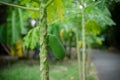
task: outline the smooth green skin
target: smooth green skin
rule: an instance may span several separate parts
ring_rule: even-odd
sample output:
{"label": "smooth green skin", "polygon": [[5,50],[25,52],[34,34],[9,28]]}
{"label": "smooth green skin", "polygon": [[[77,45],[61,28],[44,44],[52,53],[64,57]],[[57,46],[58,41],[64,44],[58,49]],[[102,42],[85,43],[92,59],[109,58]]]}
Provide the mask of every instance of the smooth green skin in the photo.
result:
{"label": "smooth green skin", "polygon": [[58,38],[54,35],[49,35],[49,46],[52,50],[55,57],[59,59],[63,59],[65,55],[65,50],[62,44]]}

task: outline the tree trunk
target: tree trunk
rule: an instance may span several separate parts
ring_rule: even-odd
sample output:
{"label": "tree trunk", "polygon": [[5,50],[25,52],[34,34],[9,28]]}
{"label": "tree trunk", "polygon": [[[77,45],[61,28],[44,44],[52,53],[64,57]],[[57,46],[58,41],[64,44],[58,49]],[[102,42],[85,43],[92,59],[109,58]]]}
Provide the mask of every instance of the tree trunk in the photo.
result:
{"label": "tree trunk", "polygon": [[78,32],[77,30],[76,32],[76,50],[77,54],[78,66],[79,79],[80,80],[82,80],[81,67],[81,61],[82,63],[80,56],[80,50],[78,42],[79,42],[78,35],[77,31]]}
{"label": "tree trunk", "polygon": [[72,36],[70,36],[69,43],[68,51],[68,55],[69,59],[71,59],[72,53]]}
{"label": "tree trunk", "polygon": [[88,78],[90,70],[91,64],[91,48],[89,43],[88,46],[86,57],[86,77]]}
{"label": "tree trunk", "polygon": [[83,9],[85,9],[83,5],[84,4],[84,0],[81,0],[82,6],[83,6],[82,13],[82,44],[83,42],[82,47],[82,80],[86,80],[86,73],[85,75],[86,69],[85,67],[86,63],[86,43],[85,39],[86,41],[85,36],[85,10]]}
{"label": "tree trunk", "polygon": [[48,48],[47,50],[48,46],[48,42],[47,29],[48,25],[47,27],[47,15],[46,8],[43,7],[46,5],[47,1],[46,0],[42,0],[40,6],[40,24],[39,22],[40,26],[40,80],[49,80],[49,73],[48,58]]}

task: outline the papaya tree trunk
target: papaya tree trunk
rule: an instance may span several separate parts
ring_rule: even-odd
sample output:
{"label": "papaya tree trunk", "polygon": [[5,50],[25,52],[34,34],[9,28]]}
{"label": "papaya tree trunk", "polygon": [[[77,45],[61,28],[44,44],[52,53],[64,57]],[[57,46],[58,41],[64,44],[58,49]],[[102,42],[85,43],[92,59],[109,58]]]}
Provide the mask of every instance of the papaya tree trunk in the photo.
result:
{"label": "papaya tree trunk", "polygon": [[40,80],[49,80],[49,73],[48,58],[48,51],[47,46],[48,48],[48,42],[47,29],[48,25],[47,27],[47,15],[46,8],[44,7],[46,4],[47,0],[42,0],[40,6],[40,23],[39,21],[40,29],[40,55],[39,53],[40,57]]}
{"label": "papaya tree trunk", "polygon": [[86,57],[86,77],[88,78],[90,70],[89,72],[89,70],[91,66],[91,48],[89,42],[88,45]]}
{"label": "papaya tree trunk", "polygon": [[84,0],[81,0],[82,6],[83,6],[82,13],[82,44],[83,42],[82,47],[82,80],[86,80],[86,73],[85,75],[86,71],[86,67],[85,69],[86,61],[86,43],[85,39],[86,41],[85,36],[85,10],[83,9],[85,9],[83,5],[84,4]]}
{"label": "papaya tree trunk", "polygon": [[77,56],[78,64],[78,68],[79,80],[82,80],[81,67],[81,61],[80,54],[80,50],[78,42],[79,42],[78,35],[77,31],[78,32],[77,30],[76,33],[76,48]]}
{"label": "papaya tree trunk", "polygon": [[72,53],[72,36],[70,36],[69,43],[68,55],[69,59],[71,59]]}

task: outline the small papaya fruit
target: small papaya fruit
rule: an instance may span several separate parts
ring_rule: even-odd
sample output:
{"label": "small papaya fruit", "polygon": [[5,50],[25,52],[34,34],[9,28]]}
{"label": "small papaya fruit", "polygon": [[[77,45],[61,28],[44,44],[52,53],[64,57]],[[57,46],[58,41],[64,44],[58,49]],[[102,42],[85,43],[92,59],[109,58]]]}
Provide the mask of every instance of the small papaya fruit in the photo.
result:
{"label": "small papaya fruit", "polygon": [[58,38],[54,35],[49,35],[49,46],[52,50],[55,57],[59,59],[63,59],[65,55],[65,50],[62,44]]}

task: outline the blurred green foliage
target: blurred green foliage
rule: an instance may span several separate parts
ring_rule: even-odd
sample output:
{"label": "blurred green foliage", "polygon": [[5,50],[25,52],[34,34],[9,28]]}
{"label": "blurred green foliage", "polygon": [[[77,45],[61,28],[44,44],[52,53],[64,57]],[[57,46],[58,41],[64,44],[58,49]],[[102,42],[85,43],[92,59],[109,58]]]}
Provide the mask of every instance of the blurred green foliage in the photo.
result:
{"label": "blurred green foliage", "polygon": [[[67,40],[69,39],[69,33],[68,35],[69,30],[71,30],[75,33],[77,29],[79,34],[80,40],[81,38],[81,10],[83,5],[76,0],[77,1],[69,0],[65,1],[59,0],[54,0],[52,4],[47,8],[48,18],[48,23],[50,28],[47,29],[51,29],[47,31],[53,34],[55,34],[60,40],[60,31],[63,27],[63,29],[65,29],[64,35],[64,39]],[[28,25],[27,20],[29,18],[39,19],[39,13],[36,11],[27,11],[20,9],[16,9],[12,7],[8,7],[7,10],[7,23],[0,26],[6,26],[4,27],[0,27],[0,34],[1,32],[0,39],[1,41],[8,44],[8,43],[11,44],[11,45],[16,43],[16,41],[24,35],[28,33],[28,36],[24,39],[26,47],[27,46],[29,46],[33,49],[35,47],[39,40],[34,41],[34,44],[29,42],[31,42],[30,36],[31,37],[33,37],[32,32],[28,32],[28,31],[30,28],[26,26]],[[96,41],[101,44],[101,42],[97,40],[100,38],[99,40],[104,40],[103,34],[99,36],[100,33],[106,29],[106,26],[116,25],[115,24],[111,18],[111,14],[109,10],[108,9],[110,4],[116,2],[120,2],[119,0],[85,0],[85,5],[84,3],[85,10],[86,14],[85,12],[86,18],[85,16],[86,24],[86,36],[94,37],[94,41],[91,37],[91,40],[87,42],[89,43],[93,43]],[[38,2],[40,1],[38,0],[16,0],[1,0],[1,1],[10,3],[27,7],[32,8],[38,8],[39,6]],[[62,28],[60,28],[57,26],[62,26]],[[27,41],[29,45],[26,45],[26,43]],[[12,14],[14,14],[13,18],[12,15]],[[35,31],[33,30],[32,30],[33,32]],[[37,36],[36,38],[38,39]],[[32,45],[33,47],[31,47]],[[17,16],[18,15],[20,16]],[[52,27],[54,28],[51,28]]]}

